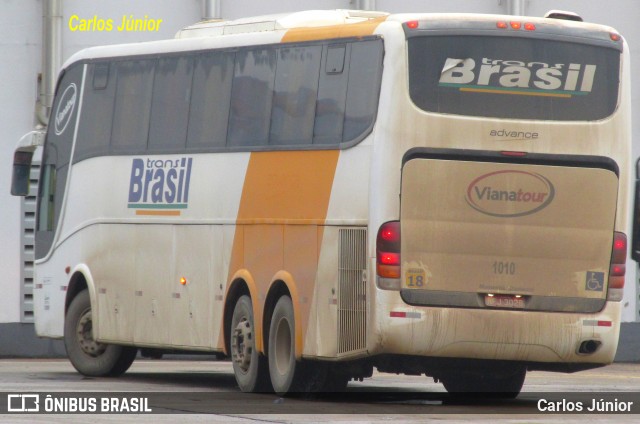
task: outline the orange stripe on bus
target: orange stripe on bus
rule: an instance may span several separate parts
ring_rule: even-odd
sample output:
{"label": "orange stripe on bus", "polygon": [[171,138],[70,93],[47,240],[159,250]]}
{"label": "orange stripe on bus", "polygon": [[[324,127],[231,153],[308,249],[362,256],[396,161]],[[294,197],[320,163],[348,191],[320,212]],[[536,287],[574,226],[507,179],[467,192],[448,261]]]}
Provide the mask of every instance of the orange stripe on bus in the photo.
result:
{"label": "orange stripe on bus", "polygon": [[325,220],[339,152],[335,150],[319,151],[252,152],[250,157],[237,219],[243,223],[255,223],[269,221],[294,223],[298,220],[302,222],[309,220]]}
{"label": "orange stripe on bus", "polygon": [[179,216],[181,215],[181,211],[177,210],[136,210],[136,215],[143,216]]}
{"label": "orange stripe on bus", "polygon": [[459,89],[461,91],[471,92],[486,93],[496,94],[519,95],[530,96],[551,97],[566,98],[570,98],[573,96],[571,94],[557,93],[547,93],[539,92],[507,90],[494,90],[490,89],[468,88],[464,87]]}
{"label": "orange stripe on bus", "polygon": [[287,31],[283,37],[282,42],[296,42],[317,40],[367,36],[372,35],[379,24],[385,21],[388,17],[384,16],[377,18],[368,20],[360,23],[346,24],[318,27],[310,27],[294,28]]}
{"label": "orange stripe on bus", "polygon": [[[296,290],[291,290],[296,326],[296,356],[301,356],[303,344],[303,333],[308,324],[310,303],[301,299],[312,299],[319,253],[316,249],[318,245],[316,237],[322,238],[322,231],[317,231],[326,220],[330,197],[339,156],[339,150],[312,151],[252,152],[249,160],[240,202],[228,274],[228,290],[233,277],[238,270],[245,269],[250,273],[259,291],[258,298],[253,297],[256,344],[259,351],[264,350],[262,323],[263,304],[273,278],[282,270],[290,273],[295,280]],[[300,263],[300,248],[308,252]]]}

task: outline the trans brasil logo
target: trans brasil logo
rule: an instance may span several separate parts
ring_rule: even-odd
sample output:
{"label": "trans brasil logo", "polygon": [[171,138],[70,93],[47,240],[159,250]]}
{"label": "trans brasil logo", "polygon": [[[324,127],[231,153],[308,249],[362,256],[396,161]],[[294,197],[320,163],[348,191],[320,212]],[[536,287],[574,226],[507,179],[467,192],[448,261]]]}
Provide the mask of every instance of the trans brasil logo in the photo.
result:
{"label": "trans brasil logo", "polygon": [[481,175],[469,184],[466,194],[466,202],[475,210],[489,216],[510,218],[515,217],[520,217],[536,213],[547,207],[553,201],[555,194],[555,188],[551,181],[542,175],[536,173],[513,170],[504,170]]}
{"label": "trans brasil logo", "polygon": [[192,157],[183,157],[178,159],[160,160],[133,158],[132,163],[128,201],[128,209],[136,209],[136,215],[171,216],[180,216],[182,210],[188,209],[190,180],[192,165]]}
{"label": "trans brasil logo", "polygon": [[535,96],[570,98],[574,96],[587,95],[591,93],[597,66],[592,64],[549,64],[542,62],[525,62],[513,60],[492,59],[484,57],[477,62],[471,58],[461,59],[447,58],[444,64],[439,82],[440,87],[456,88],[460,91],[497,94],[508,94]]}

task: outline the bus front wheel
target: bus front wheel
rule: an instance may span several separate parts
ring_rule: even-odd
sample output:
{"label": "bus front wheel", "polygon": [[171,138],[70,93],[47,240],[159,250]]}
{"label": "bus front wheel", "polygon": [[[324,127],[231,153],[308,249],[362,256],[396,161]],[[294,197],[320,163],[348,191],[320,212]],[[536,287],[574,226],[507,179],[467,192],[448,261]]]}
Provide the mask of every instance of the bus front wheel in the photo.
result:
{"label": "bus front wheel", "polygon": [[107,376],[118,376],[127,371],[135,359],[137,352],[137,348],[100,343],[94,340],[93,333],[93,327],[91,306],[89,292],[85,289],[72,300],[65,318],[64,333],[64,341],[68,357],[75,369],[83,375],[96,377]]}

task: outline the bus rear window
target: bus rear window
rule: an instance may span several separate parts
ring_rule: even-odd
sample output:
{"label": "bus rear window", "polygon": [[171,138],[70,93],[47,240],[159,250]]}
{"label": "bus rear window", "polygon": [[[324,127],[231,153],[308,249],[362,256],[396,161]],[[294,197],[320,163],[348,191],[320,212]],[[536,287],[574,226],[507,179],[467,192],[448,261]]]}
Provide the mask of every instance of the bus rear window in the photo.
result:
{"label": "bus rear window", "polygon": [[421,36],[408,39],[410,94],[414,103],[423,110],[431,112],[497,118],[530,119],[569,121],[573,120],[590,121],[606,118],[615,111],[618,99],[620,52],[616,49],[585,44],[540,39],[488,36]]}

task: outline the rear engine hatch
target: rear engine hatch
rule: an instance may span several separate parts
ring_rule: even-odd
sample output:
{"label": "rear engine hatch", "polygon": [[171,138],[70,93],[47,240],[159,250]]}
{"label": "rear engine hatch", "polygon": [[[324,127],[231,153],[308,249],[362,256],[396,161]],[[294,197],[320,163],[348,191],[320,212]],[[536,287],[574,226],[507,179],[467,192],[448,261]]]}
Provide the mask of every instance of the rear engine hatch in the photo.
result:
{"label": "rear engine hatch", "polygon": [[611,159],[580,156],[530,155],[520,158],[508,158],[494,153],[482,152],[414,149],[405,156],[402,172],[401,217],[402,296],[406,303],[417,305],[483,308],[506,308],[548,311],[596,312],[603,308],[606,299],[618,190],[618,172],[616,164]]}

